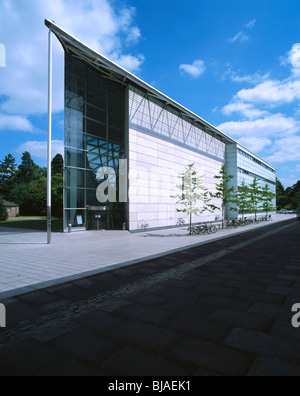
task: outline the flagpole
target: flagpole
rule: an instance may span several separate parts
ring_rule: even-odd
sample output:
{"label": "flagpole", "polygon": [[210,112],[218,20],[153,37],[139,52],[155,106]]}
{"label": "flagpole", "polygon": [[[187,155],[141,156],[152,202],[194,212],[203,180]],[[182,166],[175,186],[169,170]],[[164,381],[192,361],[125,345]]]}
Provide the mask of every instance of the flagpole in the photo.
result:
{"label": "flagpole", "polygon": [[47,244],[51,244],[51,154],[52,132],[52,34],[51,29],[49,29],[48,50],[48,131],[47,154]]}

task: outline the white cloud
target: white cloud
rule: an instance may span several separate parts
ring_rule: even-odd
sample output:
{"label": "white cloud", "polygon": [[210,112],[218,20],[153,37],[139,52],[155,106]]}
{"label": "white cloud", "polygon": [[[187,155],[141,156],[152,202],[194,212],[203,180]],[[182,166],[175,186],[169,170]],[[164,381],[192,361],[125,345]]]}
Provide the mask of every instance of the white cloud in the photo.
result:
{"label": "white cloud", "polygon": [[134,27],[129,31],[128,35],[127,40],[128,43],[133,44],[137,42],[138,42],[141,37],[141,33],[139,28],[138,27]]}
{"label": "white cloud", "polygon": [[279,113],[255,120],[245,121],[232,121],[224,123],[218,126],[218,129],[232,136],[240,138],[251,137],[257,137],[288,136],[294,135],[296,133],[300,130],[300,125],[294,118],[290,118],[283,115]]}
{"label": "white cloud", "polygon": [[272,140],[262,137],[263,138],[258,138],[246,137],[238,140],[239,143],[251,150],[258,153],[262,151],[267,147],[272,145]]}
{"label": "white cloud", "polygon": [[232,81],[237,82],[246,82],[252,84],[256,84],[266,80],[270,77],[269,73],[262,75],[258,73],[256,73],[252,75],[248,75],[240,76],[235,73],[233,73],[231,77]]}
{"label": "white cloud", "polygon": [[244,89],[238,92],[236,96],[239,100],[255,103],[266,103],[280,105],[286,103],[290,103],[296,100],[300,100],[300,81],[275,81],[271,80],[262,83],[251,89]]}
{"label": "white cloud", "polygon": [[11,115],[0,114],[0,130],[13,131],[29,132],[33,132],[33,126],[30,121],[26,118],[21,116]]}
{"label": "white cloud", "polygon": [[181,71],[189,75],[194,78],[196,78],[203,74],[205,72],[206,68],[204,61],[200,60],[195,60],[191,65],[185,64],[181,64],[180,67],[180,71]]}
{"label": "white cloud", "polygon": [[268,115],[268,112],[257,109],[251,104],[247,103],[239,102],[234,102],[232,103],[227,105],[223,107],[222,111],[225,115],[229,116],[233,114],[234,113],[238,113],[247,118],[251,119],[255,119]]}
{"label": "white cloud", "polygon": [[[233,37],[229,39],[229,42],[233,44],[233,43],[238,42],[242,43],[248,41],[250,37],[243,31],[241,31],[238,33]],[[252,19],[244,26],[249,30],[253,29],[256,23],[256,19]]]}
{"label": "white cloud", "polygon": [[[47,142],[45,141],[27,141],[19,146],[16,150],[18,153],[22,153],[26,151],[30,152],[32,156],[40,160],[47,161]],[[53,140],[52,143],[52,157],[53,159],[55,155],[59,154],[64,155],[64,145],[63,141],[57,140]]]}
{"label": "white cloud", "polygon": [[[140,31],[134,22],[135,8],[118,5],[115,9],[109,0],[86,0],[82,1],[60,0],[32,0],[28,1],[16,0],[0,0],[0,37],[6,48],[6,68],[1,68],[0,89],[0,95],[5,95],[8,99],[0,105],[0,111],[10,114],[19,114],[23,115],[45,113],[47,109],[47,37],[48,33],[44,23],[45,18],[53,20],[60,26],[85,43],[113,60],[124,61],[126,66],[132,71],[138,70],[143,60],[142,55],[135,56],[129,53],[124,53],[123,48],[136,43],[140,37]],[[53,112],[63,110],[64,73],[63,68],[63,51],[59,43],[54,38],[53,55],[54,75],[53,88]]]}
{"label": "white cloud", "polygon": [[257,72],[257,73],[246,75],[241,75],[237,73],[237,72],[233,70],[230,64],[227,65],[227,69],[221,76],[221,80],[223,81],[227,79],[229,79],[234,82],[241,83],[258,84],[263,82],[269,79],[270,75],[269,73],[261,74]]}
{"label": "white cloud", "polygon": [[275,146],[274,153],[266,159],[271,162],[280,164],[286,162],[295,161],[299,161],[300,143],[300,136],[296,135],[298,136],[292,136],[288,137],[275,141]]}
{"label": "white cloud", "polygon": [[121,55],[119,58],[115,59],[115,62],[127,70],[132,70],[139,71],[141,66],[144,61],[144,56],[142,55],[137,56],[127,55]]}
{"label": "white cloud", "polygon": [[246,26],[248,29],[252,29],[255,25],[256,23],[256,19],[252,19],[254,20],[250,20]]}
{"label": "white cloud", "polygon": [[292,48],[287,54],[287,55],[281,58],[281,64],[285,66],[291,66],[292,68],[292,72],[295,76],[299,76],[300,72],[300,43],[295,43]]}
{"label": "white cloud", "polygon": [[300,68],[300,44],[298,43],[293,46],[293,47],[290,54],[291,63],[294,68]]}
{"label": "white cloud", "polygon": [[241,32],[237,33],[233,38],[229,39],[230,44],[231,43],[240,42],[245,42],[249,40],[249,36],[244,33],[242,30]]}

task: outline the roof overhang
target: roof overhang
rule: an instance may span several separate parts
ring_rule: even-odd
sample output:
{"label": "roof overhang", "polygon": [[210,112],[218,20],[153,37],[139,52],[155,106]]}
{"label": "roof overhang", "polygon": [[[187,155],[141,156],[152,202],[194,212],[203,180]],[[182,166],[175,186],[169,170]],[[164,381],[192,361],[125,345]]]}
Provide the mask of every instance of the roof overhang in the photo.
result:
{"label": "roof overhang", "polygon": [[236,144],[236,141],[213,126],[194,113],[170,98],[115,63],[86,45],[52,22],[46,19],[45,24],[55,35],[61,44],[66,53],[70,53],[83,60],[103,74],[107,78],[123,85],[134,85],[146,92],[151,98],[151,96],[180,112],[181,114],[200,126],[203,131],[227,144]]}

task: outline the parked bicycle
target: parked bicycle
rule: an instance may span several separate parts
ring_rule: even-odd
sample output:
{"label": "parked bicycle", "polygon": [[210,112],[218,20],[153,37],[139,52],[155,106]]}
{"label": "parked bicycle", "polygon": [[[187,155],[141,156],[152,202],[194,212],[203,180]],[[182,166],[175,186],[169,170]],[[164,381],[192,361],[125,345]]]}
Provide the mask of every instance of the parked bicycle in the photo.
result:
{"label": "parked bicycle", "polygon": [[228,229],[231,228],[237,228],[238,226],[238,221],[236,220],[226,220],[224,223],[224,228]]}
{"label": "parked bicycle", "polygon": [[177,226],[181,226],[185,225],[185,220],[183,218],[179,218],[177,222]]}
{"label": "parked bicycle", "polygon": [[143,231],[145,231],[149,229],[149,223],[148,225],[145,221],[141,221],[140,225],[140,229]]}
{"label": "parked bicycle", "polygon": [[218,230],[216,226],[212,224],[200,224],[188,228],[188,232],[192,234],[193,235],[198,235],[213,234],[217,233]]}

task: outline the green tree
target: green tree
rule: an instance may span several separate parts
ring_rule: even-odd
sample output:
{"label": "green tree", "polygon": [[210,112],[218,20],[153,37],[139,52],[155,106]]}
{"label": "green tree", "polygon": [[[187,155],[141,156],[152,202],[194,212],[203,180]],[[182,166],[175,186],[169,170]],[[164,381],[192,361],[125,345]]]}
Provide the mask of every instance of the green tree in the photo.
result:
{"label": "green tree", "polygon": [[53,158],[51,166],[52,170],[52,176],[54,176],[58,174],[63,174],[63,169],[64,163],[63,158],[61,154],[58,154]]}
{"label": "green tree", "polygon": [[8,215],[7,210],[5,206],[2,198],[0,196],[0,221],[3,222],[7,220],[8,219]]}
{"label": "green tree", "polygon": [[19,164],[17,175],[16,175],[18,183],[30,183],[31,181],[36,179],[38,175],[38,168],[39,168],[34,162],[31,157],[30,153],[26,151],[22,155],[22,162],[20,166]]}
{"label": "green tree", "polygon": [[190,221],[190,235],[191,233],[192,219],[193,215],[198,215],[203,213],[208,210],[212,212],[211,207],[209,204],[210,199],[208,190],[204,186],[202,177],[198,175],[197,171],[194,168],[194,164],[192,164],[187,166],[184,172],[180,172],[178,176],[180,180],[180,184],[177,185],[177,189],[181,192],[177,195],[171,198],[178,198],[177,204],[179,204],[184,208],[177,209],[177,213],[178,212],[186,213],[189,217]]}
{"label": "green tree", "polygon": [[218,209],[221,210],[222,216],[222,230],[224,227],[224,222],[226,214],[226,210],[227,208],[231,210],[236,210],[236,208],[228,206],[232,203],[235,203],[235,191],[234,186],[230,186],[230,182],[234,177],[233,175],[229,175],[226,171],[226,167],[227,166],[223,165],[218,176],[214,176],[215,179],[220,181],[220,183],[216,185],[216,193],[210,194],[212,198],[219,199],[221,203],[220,207],[213,206],[214,210]]}
{"label": "green tree", "polygon": [[9,196],[9,201],[16,203],[20,206],[20,215],[24,216],[29,215],[34,215],[34,211],[32,207],[32,197],[29,191],[28,184],[23,182],[24,183],[15,183],[15,184],[12,189]]}
{"label": "green tree", "polygon": [[276,201],[277,209],[279,210],[285,208],[289,203],[289,199],[286,194],[285,190],[282,184],[279,179],[276,179]]}
{"label": "green tree", "polygon": [[52,178],[52,212],[53,216],[55,216],[61,218],[63,214],[63,175],[60,173],[56,173]]}
{"label": "green tree", "polygon": [[241,185],[238,188],[238,190],[235,196],[235,203],[237,207],[238,211],[238,212],[242,214],[242,223],[244,220],[244,215],[251,209],[250,204],[249,188],[247,184],[243,181]]}
{"label": "green tree", "polygon": [[270,189],[269,185],[267,183],[261,190],[262,207],[263,207],[266,212],[266,218],[268,215],[268,213],[274,209],[274,198],[275,196]]}
{"label": "green tree", "polygon": [[47,213],[47,178],[43,177],[39,179],[31,181],[29,184],[28,189],[31,196],[32,214],[36,215],[45,216]]}
{"label": "green tree", "polygon": [[8,199],[12,186],[13,186],[14,178],[16,171],[16,160],[13,156],[12,154],[8,154],[4,159],[3,161],[0,161],[0,194],[7,199]]}
{"label": "green tree", "polygon": [[262,200],[261,193],[261,188],[258,179],[255,177],[252,183],[252,184],[249,185],[249,199],[250,207],[252,212],[255,213],[255,222],[257,219],[257,213],[259,208],[259,204],[260,204]]}
{"label": "green tree", "polygon": [[298,209],[296,208],[300,207],[300,181],[299,181],[294,185],[286,189],[286,195],[288,203],[286,206],[286,209]]}

